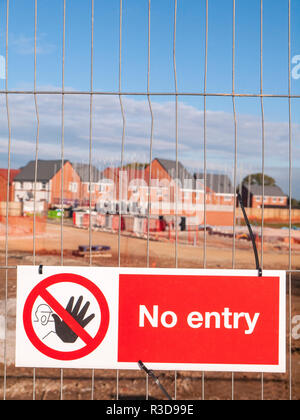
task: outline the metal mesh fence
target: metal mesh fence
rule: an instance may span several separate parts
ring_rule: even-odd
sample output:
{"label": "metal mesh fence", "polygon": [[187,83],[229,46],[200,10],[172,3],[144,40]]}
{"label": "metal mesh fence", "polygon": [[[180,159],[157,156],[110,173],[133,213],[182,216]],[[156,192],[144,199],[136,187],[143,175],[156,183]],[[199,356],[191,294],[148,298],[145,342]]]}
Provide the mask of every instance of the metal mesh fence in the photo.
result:
{"label": "metal mesh fence", "polygon": [[[65,151],[66,123],[66,109],[73,100],[83,100],[87,109],[85,113],[88,142],[84,144],[85,152],[88,147],[89,183],[92,192],[93,166],[95,159],[94,137],[98,135],[95,128],[95,111],[99,107],[98,98],[112,98],[118,100],[120,137],[116,159],[122,169],[126,163],[126,149],[127,127],[131,125],[130,116],[126,116],[126,98],[145,99],[144,112],[148,112],[147,120],[149,129],[146,137],[147,149],[147,162],[150,166],[150,186],[155,144],[155,133],[159,112],[155,102],[157,98],[170,101],[173,114],[173,125],[175,178],[179,173],[180,139],[180,101],[187,97],[198,101],[204,111],[199,115],[203,119],[199,132],[199,148],[204,179],[204,191],[207,190],[207,175],[209,168],[208,131],[209,117],[208,102],[210,98],[219,98],[230,102],[232,121],[232,155],[228,164],[233,175],[232,182],[233,192],[237,190],[240,181],[238,162],[239,138],[239,119],[237,108],[237,100],[258,101],[260,108],[260,149],[256,153],[261,156],[260,170],[264,180],[267,155],[266,135],[265,100],[285,101],[288,105],[288,152],[288,196],[292,198],[293,132],[293,119],[292,106],[300,97],[292,94],[291,0],[286,1],[288,8],[288,38],[287,42],[288,92],[284,94],[278,93],[265,93],[263,65],[264,61],[264,1],[260,0],[260,60],[259,64],[260,80],[259,93],[237,92],[236,85],[236,14],[237,0],[230,2],[232,9],[232,82],[230,92],[208,92],[209,14],[212,1],[204,0],[204,45],[199,45],[203,58],[202,67],[204,78],[203,90],[182,92],[178,88],[177,57],[178,11],[182,0],[172,1],[173,18],[172,38],[173,90],[151,91],[152,6],[150,0],[145,0],[148,18],[147,43],[144,48],[147,52],[146,87],[144,91],[124,91],[122,85],[124,34],[124,0],[120,0],[118,13],[118,89],[109,91],[94,89],[95,65],[95,9],[98,0],[85,1],[90,12],[90,48],[89,78],[90,88],[86,90],[70,90],[65,87],[65,58],[67,53],[66,32],[68,21],[68,12],[73,6],[72,1],[63,0],[60,17],[62,28],[61,51],[61,88],[39,89],[37,84],[38,70],[38,35],[39,1],[34,0],[33,34],[34,82],[33,89],[9,89],[10,72],[9,57],[10,11],[13,1],[3,0],[2,9],[6,11],[5,20],[5,87],[1,91],[7,131],[7,180],[5,228],[2,244],[0,273],[1,277],[1,304],[3,323],[1,370],[2,382],[0,392],[4,399],[23,398],[22,391],[14,384],[23,380],[27,390],[24,397],[65,399],[71,397],[69,386],[80,386],[83,397],[100,400],[104,396],[119,399],[137,382],[140,390],[139,394],[148,399],[159,395],[143,373],[85,371],[73,372],[36,369],[32,371],[13,368],[13,363],[9,362],[10,340],[11,304],[15,298],[15,280],[18,258],[14,248],[10,249],[10,225],[9,208],[13,144],[12,121],[16,97],[34,98],[34,116],[31,121],[34,132],[34,153],[35,177],[33,195],[32,253],[25,253],[27,263],[35,265],[42,261],[37,251],[40,239],[37,230],[38,220],[36,202],[41,140],[41,111],[40,98],[54,98],[61,107],[55,118],[60,121],[60,142],[61,178],[60,207],[64,207],[64,165],[68,157]],[[297,263],[297,253],[293,249],[292,224],[292,201],[289,200],[288,208],[289,216],[286,254],[282,257],[284,268],[287,272],[288,292],[287,300],[288,304],[288,369],[285,375],[258,375],[195,373],[168,372],[162,376],[173,398],[195,398],[199,399],[218,398],[272,398],[299,399],[299,368],[297,369],[299,348],[292,335],[295,316],[299,307],[297,291],[300,267]],[[212,246],[207,219],[207,201],[204,199],[204,225],[196,249],[196,265],[200,268],[213,268],[216,263],[211,259]],[[241,250],[236,238],[238,210],[234,201],[232,229],[233,233],[228,246],[228,252],[231,256],[231,263],[226,267],[218,262],[220,268],[251,268],[252,254],[241,264],[240,258]],[[117,255],[115,266],[134,265],[137,259],[127,238],[122,233],[120,216],[115,243]],[[66,230],[69,224],[62,214],[56,246],[58,265],[71,264],[66,254]],[[174,267],[189,266],[183,259],[184,253],[177,220],[175,220],[175,233],[172,249],[173,254],[166,264],[173,260]],[[264,249],[265,235],[265,181],[263,185],[260,231],[260,256],[262,268],[272,265],[270,258],[266,261]],[[145,256],[141,263],[148,267],[153,266],[155,247],[150,233],[149,212],[145,243]],[[91,217],[86,235],[89,246],[89,259],[84,263],[92,266],[97,264],[93,257],[92,249],[94,234]],[[93,211],[92,194],[89,194],[89,211]],[[110,387],[109,394],[105,389],[108,383]]]}

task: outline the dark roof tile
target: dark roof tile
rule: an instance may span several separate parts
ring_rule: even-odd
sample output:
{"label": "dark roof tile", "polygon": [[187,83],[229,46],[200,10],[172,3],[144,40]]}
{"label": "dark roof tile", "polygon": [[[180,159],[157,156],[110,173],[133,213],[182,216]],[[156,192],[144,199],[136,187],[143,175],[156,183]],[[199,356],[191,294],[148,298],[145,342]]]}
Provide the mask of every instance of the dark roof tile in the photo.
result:
{"label": "dark roof tile", "polygon": [[[62,161],[60,160],[38,160],[37,165],[37,182],[47,182],[52,179],[57,172],[61,169]],[[31,182],[35,181],[35,161],[30,161],[25,167],[21,168],[20,173],[14,177],[14,181],[22,182],[31,181]],[[66,160],[65,163],[69,161]]]}
{"label": "dark roof tile", "polygon": [[[286,197],[286,193],[285,195],[281,188],[276,185],[271,186],[269,185],[265,185],[264,190],[264,195],[267,196]],[[250,192],[251,194],[261,196],[263,195],[263,186],[261,185],[250,185],[249,189],[248,189],[248,185],[244,185],[243,187],[248,191],[249,190]]]}
{"label": "dark roof tile", "polygon": [[[211,173],[207,173],[206,176],[206,187],[215,192],[216,193],[233,194],[233,187],[231,183],[231,181],[228,175],[223,174]],[[203,178],[203,184],[204,182],[204,174],[202,173],[198,173],[194,174],[194,179],[202,180]]]}

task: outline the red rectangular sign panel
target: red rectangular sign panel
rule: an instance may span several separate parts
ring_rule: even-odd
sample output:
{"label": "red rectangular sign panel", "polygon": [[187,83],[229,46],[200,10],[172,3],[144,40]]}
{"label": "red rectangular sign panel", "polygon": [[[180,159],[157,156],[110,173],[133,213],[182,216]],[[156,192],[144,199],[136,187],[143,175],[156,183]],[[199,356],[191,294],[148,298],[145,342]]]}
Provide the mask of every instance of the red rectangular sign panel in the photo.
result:
{"label": "red rectangular sign panel", "polygon": [[272,367],[281,365],[283,369],[284,362],[280,352],[284,347],[283,327],[284,319],[280,319],[282,296],[280,301],[280,277],[258,277],[238,275],[232,276],[194,275],[119,274],[119,320],[118,343],[118,362],[132,363],[141,360],[145,363],[205,365],[211,368],[228,365],[228,370],[241,366],[241,370],[248,370],[244,368],[249,365],[249,370],[260,370],[260,366]]}

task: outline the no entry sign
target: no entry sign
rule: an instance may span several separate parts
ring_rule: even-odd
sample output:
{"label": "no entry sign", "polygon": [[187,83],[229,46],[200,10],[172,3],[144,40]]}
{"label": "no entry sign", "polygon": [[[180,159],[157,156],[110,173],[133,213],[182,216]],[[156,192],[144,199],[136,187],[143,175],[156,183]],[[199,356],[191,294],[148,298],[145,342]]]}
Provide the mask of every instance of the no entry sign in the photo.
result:
{"label": "no entry sign", "polygon": [[[54,275],[42,281],[32,290],[25,303],[23,314],[23,323],[27,336],[33,345],[43,354],[53,359],[60,360],[75,360],[83,357],[89,354],[97,348],[101,343],[106,334],[109,323],[109,310],[107,302],[102,292],[95,284],[84,277],[68,273],[70,274],[60,274]],[[74,297],[71,296],[66,309],[59,303],[60,297],[56,298],[47,290],[63,284],[67,286],[70,293],[75,286],[80,285],[83,294],[91,293],[99,306],[100,314],[96,335],[93,337],[88,333],[84,327],[95,317],[94,313],[85,319],[86,312],[90,305],[89,300],[81,310],[79,303],[83,302],[83,296],[80,296],[73,310]],[[57,350],[44,342],[45,338],[44,333],[39,337],[34,327],[38,320],[32,321],[32,314],[35,313],[37,319],[37,313],[41,306],[44,314],[47,306],[52,314],[53,320],[48,318],[48,322],[54,322],[53,326],[56,331],[51,331],[59,337],[62,342],[68,344],[73,343],[80,338],[83,344],[80,349],[65,348],[65,351]],[[33,310],[35,304],[40,298],[45,302],[37,307],[37,311]],[[68,312],[68,304],[70,309]]]}
{"label": "no entry sign", "polygon": [[285,372],[285,310],[285,272],[264,271],[262,277],[258,277],[256,271],[238,270],[141,269],[137,268],[44,267],[42,275],[36,267],[18,266],[16,351],[16,365],[31,367],[137,369],[139,359],[154,369],[272,372]]}

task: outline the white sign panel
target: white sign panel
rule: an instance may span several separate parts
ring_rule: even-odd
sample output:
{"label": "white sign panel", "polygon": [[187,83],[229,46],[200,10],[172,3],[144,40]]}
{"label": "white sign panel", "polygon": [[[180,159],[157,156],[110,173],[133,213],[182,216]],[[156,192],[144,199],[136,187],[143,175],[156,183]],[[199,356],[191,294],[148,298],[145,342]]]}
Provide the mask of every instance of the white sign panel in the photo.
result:
{"label": "white sign panel", "polygon": [[116,369],[137,369],[140,360],[153,369],[271,372],[285,372],[285,287],[286,277],[284,272],[264,271],[261,278],[256,271],[240,270],[149,269],[134,268],[82,267],[43,267],[43,274],[39,273],[38,267],[23,266],[18,268],[16,346],[16,366],[30,367]]}

